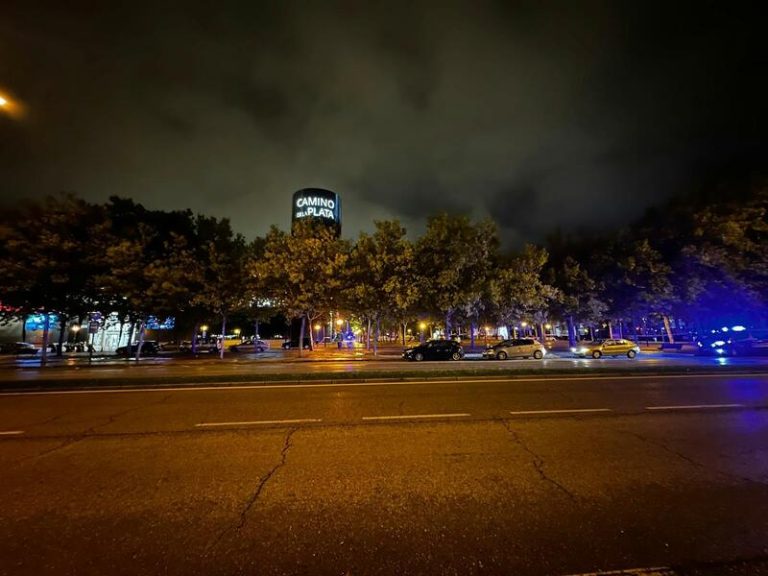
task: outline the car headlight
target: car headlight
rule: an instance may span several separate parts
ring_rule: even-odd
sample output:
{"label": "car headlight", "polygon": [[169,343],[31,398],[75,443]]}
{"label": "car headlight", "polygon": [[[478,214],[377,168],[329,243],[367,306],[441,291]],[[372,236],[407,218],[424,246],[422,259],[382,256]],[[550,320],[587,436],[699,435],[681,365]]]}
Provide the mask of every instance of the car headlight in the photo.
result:
{"label": "car headlight", "polygon": [[579,353],[585,353],[589,352],[589,349],[586,347],[580,347],[578,350]]}

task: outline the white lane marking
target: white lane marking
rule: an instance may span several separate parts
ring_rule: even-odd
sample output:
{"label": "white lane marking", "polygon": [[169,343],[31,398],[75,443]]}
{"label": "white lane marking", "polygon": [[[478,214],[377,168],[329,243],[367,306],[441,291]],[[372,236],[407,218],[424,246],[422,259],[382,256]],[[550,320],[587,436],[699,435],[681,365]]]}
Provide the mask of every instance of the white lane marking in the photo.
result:
{"label": "white lane marking", "polygon": [[653,576],[673,576],[677,573],[668,567],[650,567],[648,568],[636,568],[611,571],[602,571],[586,573],[574,574],[569,576]]}
{"label": "white lane marking", "polygon": [[289,424],[308,423],[321,422],[321,419],[285,419],[283,420],[273,420],[251,421],[212,422],[195,424],[195,427],[213,427],[236,426],[259,425]]}
{"label": "white lane marking", "polygon": [[370,421],[373,420],[394,420],[417,419],[451,418],[466,417],[472,416],[468,413],[448,413],[446,414],[429,414],[407,415],[377,416],[372,416],[362,417],[362,420]]}
{"label": "white lane marking", "polygon": [[4,436],[19,435],[24,434],[24,431],[14,430],[16,431],[0,431],[0,436]]}
{"label": "white lane marking", "polygon": [[510,411],[509,414],[514,415],[536,415],[557,414],[580,413],[597,413],[612,412],[612,409],[604,408],[594,408],[590,409],[563,409],[543,410],[521,411]]}
{"label": "white lane marking", "polygon": [[726,377],[739,378],[768,378],[768,373],[724,373],[722,374],[694,374],[630,376],[612,376],[608,374],[596,374],[592,376],[562,377],[507,378],[474,379],[470,377],[463,380],[459,378],[451,380],[430,380],[413,377],[404,381],[345,382],[293,384],[257,384],[252,381],[234,382],[219,382],[217,386],[197,386],[204,383],[190,382],[183,386],[171,387],[156,386],[149,388],[117,388],[72,390],[0,392],[0,396],[30,396],[96,394],[152,392],[232,391],[265,389],[295,389],[343,387],[398,386],[420,384],[455,384],[459,382],[474,383],[498,383],[584,381],[617,380],[640,380],[667,379],[722,378]]}
{"label": "white lane marking", "polygon": [[646,410],[682,410],[705,409],[732,408],[742,408],[747,405],[742,404],[709,404],[705,405],[682,405],[660,406],[653,406],[645,407]]}

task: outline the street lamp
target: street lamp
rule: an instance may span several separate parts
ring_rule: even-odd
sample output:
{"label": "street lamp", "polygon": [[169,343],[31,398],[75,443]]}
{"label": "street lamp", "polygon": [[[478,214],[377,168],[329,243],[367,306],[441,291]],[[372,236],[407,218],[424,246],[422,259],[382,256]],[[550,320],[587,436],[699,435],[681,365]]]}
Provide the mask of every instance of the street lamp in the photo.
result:
{"label": "street lamp", "polygon": [[76,343],[78,338],[78,334],[82,326],[78,325],[73,325],[72,327],[71,325],[71,330],[74,334],[74,339],[72,340]]}
{"label": "street lamp", "polygon": [[206,338],[206,333],[207,333],[209,326],[204,324],[200,327],[202,332],[202,339],[205,340]]}
{"label": "street lamp", "polygon": [[8,102],[4,97],[0,96],[0,107],[6,107],[8,103]]}
{"label": "street lamp", "polygon": [[241,329],[237,328],[233,330],[236,337],[239,337],[241,333]]}

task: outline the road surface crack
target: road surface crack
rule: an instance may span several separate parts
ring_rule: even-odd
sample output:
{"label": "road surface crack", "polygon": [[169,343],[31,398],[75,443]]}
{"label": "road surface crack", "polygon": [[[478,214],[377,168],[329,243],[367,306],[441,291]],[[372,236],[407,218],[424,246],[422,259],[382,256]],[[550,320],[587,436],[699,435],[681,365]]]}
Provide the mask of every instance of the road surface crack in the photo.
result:
{"label": "road surface crack", "polygon": [[511,437],[513,441],[532,457],[532,463],[542,481],[550,484],[564,494],[570,499],[574,501],[578,500],[577,496],[562,484],[547,474],[544,468],[544,459],[527,445],[516,431],[510,425],[508,421],[502,420],[500,421]]}
{"label": "road surface crack", "polygon": [[623,432],[641,441],[661,449],[677,457],[687,463],[695,467],[711,471],[722,476],[748,483],[752,483],[764,485],[767,483],[761,478],[757,479],[732,473],[732,472],[709,466],[692,458],[673,448],[667,444],[659,440],[653,439],[635,432],[626,430]]}
{"label": "road surface crack", "polygon": [[[129,408],[113,414],[108,415],[104,421],[98,424],[93,425],[79,434],[74,435],[66,439],[58,445],[31,456],[16,461],[13,465],[20,465],[31,460],[36,460],[51,454],[62,450],[72,445],[82,441],[96,434],[97,430],[111,424],[124,415],[137,410],[166,402],[171,395],[164,395],[160,400],[150,402]],[[50,419],[51,422],[59,417]]]}
{"label": "road surface crack", "polygon": [[631,431],[625,431],[625,433],[653,446],[656,446],[686,462],[696,467],[702,468],[706,468],[704,464],[695,460],[680,452],[674,449],[665,443]]}
{"label": "road surface crack", "polygon": [[280,460],[267,473],[260,477],[259,481],[255,489],[245,503],[240,513],[237,525],[228,527],[219,534],[212,543],[208,546],[208,550],[215,548],[224,537],[229,533],[233,531],[240,532],[244,527],[247,522],[248,514],[257,502],[267,484],[279,469],[283,467],[286,463],[288,453],[292,445],[292,437],[298,428],[292,428],[288,432],[285,438],[280,454]]}

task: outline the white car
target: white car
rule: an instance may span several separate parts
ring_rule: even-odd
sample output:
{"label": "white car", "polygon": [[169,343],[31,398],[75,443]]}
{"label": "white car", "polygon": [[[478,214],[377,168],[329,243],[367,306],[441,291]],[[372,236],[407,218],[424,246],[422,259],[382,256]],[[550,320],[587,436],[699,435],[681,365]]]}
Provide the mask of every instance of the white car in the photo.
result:
{"label": "white car", "polygon": [[258,339],[244,341],[230,347],[229,350],[233,352],[247,353],[258,352],[264,352],[270,347],[268,342]]}

